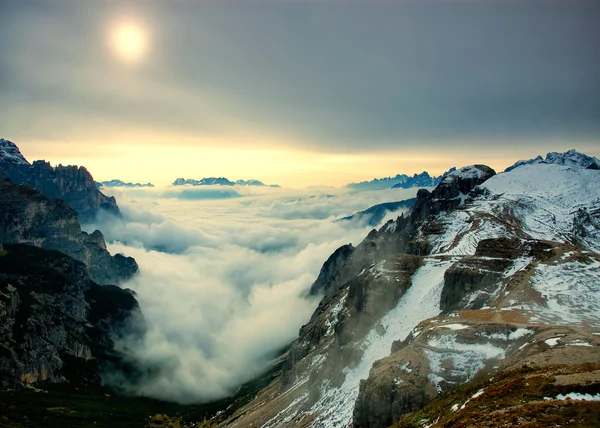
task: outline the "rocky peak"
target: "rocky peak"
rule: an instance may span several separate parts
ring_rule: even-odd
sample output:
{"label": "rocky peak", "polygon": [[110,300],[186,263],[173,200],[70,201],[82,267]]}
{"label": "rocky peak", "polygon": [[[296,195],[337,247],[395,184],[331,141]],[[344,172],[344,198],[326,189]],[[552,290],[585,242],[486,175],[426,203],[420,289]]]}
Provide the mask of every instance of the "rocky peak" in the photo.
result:
{"label": "rocky peak", "polygon": [[51,198],[57,198],[64,201],[77,212],[82,222],[92,222],[98,210],[104,210],[118,216],[120,213],[114,197],[108,197],[98,190],[92,176],[85,167],[59,165],[55,168],[48,162],[41,160],[34,161],[32,165],[22,156],[15,144],[2,138],[0,142],[0,172],[8,176],[14,183],[28,186]]}
{"label": "rocky peak", "polygon": [[10,141],[2,138],[0,138],[0,163],[9,163],[17,165],[29,165],[29,163],[20,152],[20,151],[16,145]]}
{"label": "rocky peak", "polygon": [[42,248],[60,251],[87,265],[91,279],[100,284],[117,284],[131,278],[138,270],[135,260],[121,255],[111,256],[107,250],[103,235],[98,231],[88,234],[82,231],[78,219],[77,213],[62,200],[49,198],[32,188],[12,183],[7,177],[0,178],[0,242],[26,244]]}
{"label": "rocky peak", "polygon": [[458,193],[467,194],[477,185],[482,183],[497,173],[493,169],[485,165],[470,165],[453,171],[446,175],[438,187],[433,192],[434,198],[445,199],[449,199],[458,196]]}
{"label": "rocky peak", "polygon": [[545,159],[538,155],[536,158],[528,160],[521,160],[509,167],[505,169],[505,172],[509,172],[517,168],[525,165],[546,164],[554,164],[572,167],[575,168],[596,169],[600,169],[600,160],[594,157],[581,153],[574,149],[571,149],[563,153],[557,152],[548,152]]}
{"label": "rocky peak", "polygon": [[310,290],[310,294],[313,295],[324,293],[325,289],[330,286],[335,280],[336,276],[338,276],[343,267],[354,251],[352,244],[347,244],[335,250],[334,252],[323,265],[319,274],[316,280],[313,284]]}

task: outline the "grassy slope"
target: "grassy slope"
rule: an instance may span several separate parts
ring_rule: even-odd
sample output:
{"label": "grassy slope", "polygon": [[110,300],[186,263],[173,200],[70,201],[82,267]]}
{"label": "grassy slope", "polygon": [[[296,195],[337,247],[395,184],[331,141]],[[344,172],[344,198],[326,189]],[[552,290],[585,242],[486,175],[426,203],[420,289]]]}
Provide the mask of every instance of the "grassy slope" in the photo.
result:
{"label": "grassy slope", "polygon": [[[539,367],[524,367],[503,372],[485,380],[476,380],[460,386],[440,396],[421,410],[405,416],[394,428],[413,428],[426,426],[437,427],[501,427],[516,426],[534,428],[544,428],[556,426],[585,427],[600,427],[600,401],[544,400],[544,396],[554,398],[559,394],[574,392],[593,394],[600,393],[600,381],[592,376],[585,380],[588,374],[600,370],[600,364],[583,364],[581,365],[559,365]],[[482,389],[485,393],[468,402],[463,409],[453,411],[451,407],[457,403],[459,407]],[[584,378],[568,384],[557,382],[557,376],[564,378],[580,376]]]}
{"label": "grassy slope", "polygon": [[[138,397],[126,397],[102,393],[81,393],[54,388],[48,392],[28,390],[10,391],[0,391],[0,428],[27,427],[105,427],[186,426],[197,426],[220,411],[230,415],[238,408],[246,404],[278,375],[281,367],[277,365],[257,379],[242,386],[235,396],[210,403],[186,406]],[[157,415],[168,415],[169,417],[154,417]]]}

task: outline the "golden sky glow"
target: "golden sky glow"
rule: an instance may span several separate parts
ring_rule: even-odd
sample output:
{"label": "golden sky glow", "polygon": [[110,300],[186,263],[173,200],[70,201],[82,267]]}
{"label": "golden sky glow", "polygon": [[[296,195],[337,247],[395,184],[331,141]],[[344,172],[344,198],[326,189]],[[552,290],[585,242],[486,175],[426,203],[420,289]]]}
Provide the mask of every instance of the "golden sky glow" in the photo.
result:
{"label": "golden sky glow", "polygon": [[178,177],[224,176],[232,180],[252,178],[285,186],[336,185],[405,173],[442,173],[453,166],[484,162],[499,171],[518,160],[572,148],[600,157],[600,111],[598,104],[597,22],[600,11],[596,2],[550,2],[538,0],[523,2],[385,2],[369,9],[359,2],[334,3],[318,11],[311,2],[296,2],[290,7],[277,7],[271,2],[184,2],[76,1],[91,7],[46,7],[47,0],[33,0],[30,8],[8,1],[0,36],[5,67],[0,82],[0,136],[16,143],[30,161],[43,158],[54,163],[85,165],[97,180],[117,179],[168,184]]}
{"label": "golden sky glow", "polygon": [[[501,142],[485,142],[486,152],[472,150],[467,147],[459,150],[450,145],[448,150],[424,150],[419,143],[411,150],[393,151],[381,153],[330,153],[289,148],[284,145],[278,149],[274,139],[269,146],[267,137],[253,139],[253,148],[247,148],[248,140],[241,137],[239,141],[229,137],[225,140],[219,137],[203,139],[192,138],[181,135],[141,135],[137,138],[104,137],[93,144],[83,144],[77,141],[32,141],[20,145],[22,152],[30,161],[41,158],[53,163],[85,165],[99,182],[116,178],[126,181],[141,182],[151,181],[156,185],[167,185],[179,177],[198,179],[213,176],[224,176],[232,180],[254,178],[269,184],[277,184],[287,187],[302,187],[314,185],[326,185],[341,186],[354,182],[395,175],[399,173],[412,174],[425,171],[438,176],[453,166],[459,167],[476,163],[482,163],[500,171],[522,158],[533,158],[539,153],[535,146],[517,158],[509,147],[504,149]],[[547,142],[547,150],[561,150],[566,147],[564,141]],[[581,143],[572,146],[591,153],[589,144]]]}

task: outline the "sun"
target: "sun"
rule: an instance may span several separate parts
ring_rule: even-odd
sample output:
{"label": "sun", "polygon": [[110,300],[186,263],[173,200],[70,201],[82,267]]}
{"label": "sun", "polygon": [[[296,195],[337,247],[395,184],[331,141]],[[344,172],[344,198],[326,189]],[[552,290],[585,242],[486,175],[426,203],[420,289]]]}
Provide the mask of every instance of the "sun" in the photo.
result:
{"label": "sun", "polygon": [[143,59],[147,53],[149,40],[147,32],[139,23],[131,22],[120,22],[112,27],[110,33],[110,41],[111,47],[115,54],[122,60],[128,63],[137,63]]}

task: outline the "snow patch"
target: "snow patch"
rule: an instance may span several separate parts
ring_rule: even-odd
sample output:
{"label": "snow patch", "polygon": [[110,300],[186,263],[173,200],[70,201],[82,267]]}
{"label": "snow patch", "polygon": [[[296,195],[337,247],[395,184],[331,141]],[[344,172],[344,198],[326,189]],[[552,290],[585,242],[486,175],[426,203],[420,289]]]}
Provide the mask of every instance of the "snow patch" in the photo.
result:
{"label": "snow patch", "polygon": [[514,331],[507,333],[489,333],[485,332],[481,333],[477,333],[476,335],[482,337],[492,340],[496,340],[509,341],[517,340],[525,336],[533,334],[534,332],[533,330],[525,328],[519,328]]}
{"label": "snow patch", "polygon": [[412,373],[413,370],[412,369],[410,366],[410,362],[406,362],[406,363],[400,366],[399,368],[405,372],[408,373]]}
{"label": "snow patch", "polygon": [[578,261],[571,261],[557,265],[539,264],[536,268],[535,272],[531,279],[532,288],[539,292],[546,302],[546,307],[539,307],[533,310],[538,313],[532,317],[531,321],[552,322],[558,324],[575,324],[588,323],[593,326],[600,326],[600,313],[598,309],[600,305],[600,262],[592,261],[586,264]]}
{"label": "snow patch", "polygon": [[569,399],[577,401],[600,401],[600,393],[593,395],[588,393],[584,394],[573,392],[565,394],[558,394],[554,399],[550,397],[544,397],[544,400],[548,401],[553,400],[564,400]]}
{"label": "snow patch", "polygon": [[331,309],[329,315],[324,323],[326,328],[325,336],[329,336],[333,335],[336,326],[338,322],[339,314],[342,310],[346,299],[348,294],[346,291],[345,293],[340,299],[336,305]]}
{"label": "snow patch", "polygon": [[566,343],[566,345],[571,346],[579,346],[588,347],[592,347],[593,345],[588,342],[581,340],[576,340],[574,341],[573,341]]}
{"label": "snow patch", "polygon": [[[500,359],[504,358],[504,350],[488,343],[462,343],[458,341],[456,334],[446,334],[446,335],[430,338],[428,342],[430,349],[424,349],[424,353],[429,361],[430,370],[432,374],[442,379],[447,378],[457,378],[462,382],[466,382],[472,379],[477,372],[484,368],[489,359]],[[439,383],[433,385],[438,387]]]}
{"label": "snow patch", "polygon": [[417,324],[424,320],[436,316],[440,313],[440,299],[445,271],[451,266],[452,260],[425,259],[424,265],[419,268],[413,276],[411,286],[399,301],[398,305],[384,316],[381,320],[384,331],[376,329],[371,330],[364,340],[363,345],[365,350],[361,360],[353,369],[344,369],[345,379],[340,387],[325,389],[320,398],[307,413],[317,416],[310,426],[314,427],[327,428],[347,427],[351,426],[355,401],[358,395],[360,380],[367,378],[374,362],[389,355],[393,341],[404,340]]}
{"label": "snow patch", "polygon": [[466,166],[456,170],[446,175],[446,176],[442,181],[442,183],[449,183],[458,178],[463,179],[473,179],[482,178],[487,174],[482,170],[473,165],[469,166]]}
{"label": "snow patch", "polygon": [[460,324],[446,324],[444,325],[440,325],[439,327],[448,329],[453,330],[462,330],[470,327],[468,325]]}

